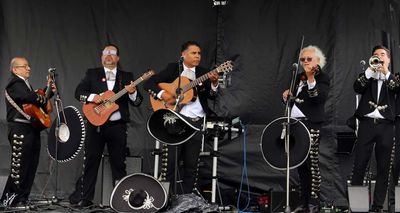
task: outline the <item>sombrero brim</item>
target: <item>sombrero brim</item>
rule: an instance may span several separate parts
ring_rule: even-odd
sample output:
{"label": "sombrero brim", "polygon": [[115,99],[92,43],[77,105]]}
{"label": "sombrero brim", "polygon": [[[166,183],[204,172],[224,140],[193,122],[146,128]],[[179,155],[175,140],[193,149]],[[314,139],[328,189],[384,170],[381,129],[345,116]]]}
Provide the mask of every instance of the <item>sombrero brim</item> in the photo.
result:
{"label": "sombrero brim", "polygon": [[[157,140],[163,143],[170,145],[177,145],[181,144],[185,142],[195,135],[200,129],[197,125],[188,118],[172,110],[168,109],[161,109],[156,111],[152,114],[148,120],[147,125],[147,129],[150,135]],[[185,130],[177,134],[171,134],[167,129],[165,125],[168,119],[172,119],[176,126],[184,129]]]}
{"label": "sombrero brim", "polygon": [[[65,124],[68,128],[69,132],[69,139],[65,142],[59,142],[55,134],[55,129],[58,124],[56,118],[53,122],[49,132],[48,139],[48,143],[47,150],[50,157],[55,160],[56,156],[55,157],[56,149],[56,142],[57,144],[57,162],[66,162],[72,160],[76,156],[77,156],[82,147],[84,143],[85,137],[85,126],[83,118],[77,108],[73,106],[68,106],[63,109],[64,113],[60,112],[60,122]],[[65,114],[66,121],[64,119],[64,114]]]}
{"label": "sombrero brim", "polygon": [[[110,207],[114,210],[118,212],[141,212],[145,213],[152,212],[156,212],[165,206],[167,199],[167,195],[166,191],[160,182],[153,177],[149,175],[141,173],[135,173],[127,176],[120,180],[115,187],[112,192],[110,200]],[[144,191],[148,196],[146,200],[142,206],[137,207],[132,206],[129,202],[129,194],[137,191]]]}

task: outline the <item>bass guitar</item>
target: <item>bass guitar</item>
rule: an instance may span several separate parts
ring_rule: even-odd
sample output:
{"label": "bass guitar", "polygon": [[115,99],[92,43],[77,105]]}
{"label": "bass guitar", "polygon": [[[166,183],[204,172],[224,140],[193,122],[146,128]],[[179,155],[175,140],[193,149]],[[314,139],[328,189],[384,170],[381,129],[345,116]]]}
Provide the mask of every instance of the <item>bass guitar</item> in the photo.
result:
{"label": "bass guitar", "polygon": [[[177,97],[176,91],[177,91],[179,83],[179,77],[171,83],[159,83],[158,86],[160,89],[173,95],[178,99],[179,106],[183,106],[191,101],[196,98],[195,96],[195,92],[193,88],[208,79],[209,79],[208,73],[213,72],[221,73],[225,73],[229,72],[233,70],[233,65],[232,61],[226,61],[220,65],[216,68],[207,73],[192,81],[188,78],[184,76],[180,76],[181,86],[180,88],[181,92],[180,97]],[[171,105],[162,100],[155,98],[154,94],[150,96],[150,100],[153,110],[156,111],[160,109],[165,109],[176,110],[176,105]]]}
{"label": "bass guitar", "polygon": [[[122,96],[128,92],[125,88],[115,94],[112,90],[108,90],[100,95],[104,101],[98,104],[91,102],[84,104],[82,109],[84,114],[90,123],[95,126],[99,126],[103,124],[108,120],[112,113],[118,110],[119,106],[115,102]],[[154,74],[154,70],[150,70],[145,73],[139,78],[130,84],[136,86],[142,82],[150,78]]]}

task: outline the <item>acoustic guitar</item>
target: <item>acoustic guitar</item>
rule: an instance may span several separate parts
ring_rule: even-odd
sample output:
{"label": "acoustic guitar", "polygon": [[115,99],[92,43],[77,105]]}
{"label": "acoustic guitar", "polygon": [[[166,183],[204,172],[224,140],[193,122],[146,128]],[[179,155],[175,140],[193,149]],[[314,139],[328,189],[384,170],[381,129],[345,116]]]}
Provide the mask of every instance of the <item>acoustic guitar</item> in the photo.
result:
{"label": "acoustic guitar", "polygon": [[[44,129],[49,128],[51,125],[51,118],[50,114],[53,110],[52,104],[49,98],[51,94],[51,86],[48,82],[47,87],[45,92],[43,89],[38,89],[35,91],[38,95],[43,96],[46,98],[47,102],[46,109],[43,109],[43,108],[33,104],[23,104],[23,108],[24,112],[33,118],[32,120],[32,124],[35,128]],[[49,74],[48,78],[52,77]]]}
{"label": "acoustic guitar", "polygon": [[[113,113],[119,109],[119,106],[115,102],[122,96],[128,92],[125,88],[115,94],[112,90],[108,90],[100,95],[104,101],[102,103],[98,104],[91,102],[84,104],[82,109],[84,114],[90,123],[95,126],[99,126],[103,124],[108,120],[112,113]],[[139,78],[130,84],[136,86],[145,80],[149,79],[154,74],[154,70],[150,70],[145,73]]]}
{"label": "acoustic guitar", "polygon": [[[233,70],[233,65],[232,61],[226,61],[220,65],[216,68],[205,74],[192,81],[188,78],[184,76],[181,76],[181,88],[180,86],[181,94],[178,98],[176,92],[177,91],[179,82],[179,77],[171,83],[159,83],[158,86],[160,89],[165,91],[173,95],[177,98],[180,107],[186,104],[195,99],[195,92],[193,88],[208,79],[209,79],[208,74],[209,72],[225,73],[229,72]],[[156,94],[151,94],[150,100],[153,110],[156,111],[160,109],[168,109],[176,111],[177,109],[177,105],[171,105],[155,97]]]}

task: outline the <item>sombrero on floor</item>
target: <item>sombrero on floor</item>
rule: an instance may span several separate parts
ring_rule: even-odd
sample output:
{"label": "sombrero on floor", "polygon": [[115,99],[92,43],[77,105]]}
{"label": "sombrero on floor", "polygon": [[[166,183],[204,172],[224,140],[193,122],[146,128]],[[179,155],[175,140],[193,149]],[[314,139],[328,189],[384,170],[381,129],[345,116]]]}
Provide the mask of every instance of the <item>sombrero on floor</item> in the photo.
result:
{"label": "sombrero on floor", "polygon": [[178,145],[185,142],[195,135],[197,130],[198,132],[200,128],[196,126],[194,122],[193,122],[188,118],[172,110],[168,109],[161,109],[156,111],[152,114],[148,120],[147,125],[147,129],[150,135],[157,140],[163,143],[170,145]]}
{"label": "sombrero on floor", "polygon": [[159,181],[158,181],[153,177],[149,175],[141,173],[135,173],[127,176],[120,180],[115,187],[112,192],[110,200],[110,207],[114,210],[118,212],[144,212],[142,213],[156,212],[165,206],[167,199],[167,194],[164,188]]}

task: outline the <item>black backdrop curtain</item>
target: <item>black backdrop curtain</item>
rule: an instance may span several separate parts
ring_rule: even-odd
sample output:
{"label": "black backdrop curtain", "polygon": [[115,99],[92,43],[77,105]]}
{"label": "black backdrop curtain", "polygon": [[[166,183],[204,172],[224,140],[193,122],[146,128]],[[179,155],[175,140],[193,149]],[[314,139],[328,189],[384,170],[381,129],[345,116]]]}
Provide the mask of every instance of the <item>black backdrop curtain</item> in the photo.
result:
{"label": "black backdrop curtain", "polygon": [[[232,72],[232,87],[221,90],[219,98],[210,105],[221,116],[240,116],[247,129],[247,150],[249,173],[249,183],[253,188],[264,191],[272,187],[281,191],[284,182],[283,174],[268,167],[262,158],[259,146],[262,129],[272,120],[283,115],[283,106],[280,99],[283,90],[287,88],[290,80],[290,67],[297,59],[302,34],[305,38],[305,45],[313,44],[319,46],[327,56],[327,65],[324,71],[331,77],[331,88],[326,106],[327,120],[324,130],[325,135],[321,144],[322,194],[325,201],[345,206],[345,177],[352,171],[348,162],[346,168],[341,168],[340,157],[334,154],[336,147],[335,132],[346,130],[345,121],[354,112],[355,100],[352,84],[360,70],[359,61],[369,59],[371,48],[376,44],[385,44],[392,50],[392,71],[399,72],[399,0],[393,0],[273,0],[269,1],[257,0],[231,0],[225,7],[213,7],[212,0],[149,0],[145,1],[129,0],[2,0],[0,4],[0,65],[1,71],[0,88],[4,88],[9,75],[9,62],[12,57],[25,56],[30,62],[32,70],[31,82],[35,88],[44,85],[48,67],[57,67],[59,87],[64,105],[73,105],[80,108],[80,103],[73,98],[75,88],[86,69],[100,65],[100,52],[104,44],[110,42],[119,45],[121,57],[120,64],[123,69],[132,72],[138,77],[149,67],[159,71],[169,62],[178,60],[180,44],[187,40],[198,40],[202,45],[202,65],[209,68],[232,57],[236,59],[236,70]],[[152,111],[147,98],[140,108],[133,108],[128,139],[132,154],[143,156],[144,172],[152,172],[153,159],[150,154],[155,142],[146,132],[145,123]],[[221,144],[221,154],[219,172],[222,182],[237,188],[240,181],[243,145],[240,140]],[[34,192],[49,194],[54,184],[44,187],[49,178],[54,179],[54,168],[46,153],[47,135],[43,132],[43,151]],[[74,182],[79,175],[82,160],[81,156],[71,162],[61,165],[59,173],[63,180],[58,189],[65,194],[70,193]],[[6,137],[5,116],[5,104],[0,104],[0,113],[2,121],[1,168],[9,169],[9,146]]]}

